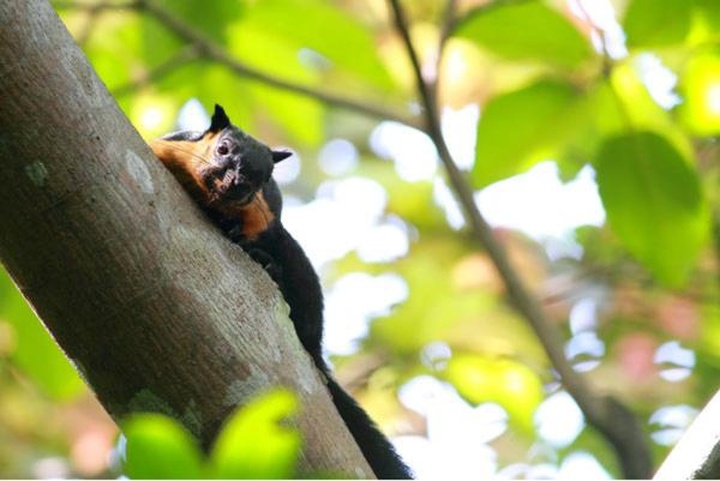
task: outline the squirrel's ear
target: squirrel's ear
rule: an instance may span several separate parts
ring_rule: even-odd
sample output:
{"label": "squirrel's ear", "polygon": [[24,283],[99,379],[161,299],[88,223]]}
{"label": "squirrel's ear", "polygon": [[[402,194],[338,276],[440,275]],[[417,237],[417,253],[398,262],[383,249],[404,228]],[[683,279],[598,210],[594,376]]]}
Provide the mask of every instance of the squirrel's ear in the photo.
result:
{"label": "squirrel's ear", "polygon": [[209,128],[208,127],[208,132],[218,132],[230,126],[230,121],[223,108],[219,105],[215,103],[215,109],[211,119],[211,124]]}
{"label": "squirrel's ear", "polygon": [[293,152],[287,151],[272,151],[272,156],[274,163],[277,163],[291,156]]}

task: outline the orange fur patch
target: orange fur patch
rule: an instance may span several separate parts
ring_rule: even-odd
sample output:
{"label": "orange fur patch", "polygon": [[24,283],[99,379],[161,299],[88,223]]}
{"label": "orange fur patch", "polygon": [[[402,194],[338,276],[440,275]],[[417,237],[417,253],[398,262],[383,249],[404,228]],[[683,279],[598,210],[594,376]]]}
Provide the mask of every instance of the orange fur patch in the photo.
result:
{"label": "orange fur patch", "polygon": [[209,133],[197,141],[171,141],[160,139],[153,140],[148,144],[154,153],[198,203],[205,207],[209,205],[212,196],[199,173],[202,168],[210,162],[218,133]]}
{"label": "orange fur patch", "polygon": [[239,219],[242,226],[242,234],[247,239],[253,240],[261,233],[266,230],[275,218],[264,197],[262,191],[256,193],[248,204],[241,205],[231,202],[213,201],[212,197],[199,172],[210,160],[216,141],[217,133],[210,133],[197,141],[171,141],[159,139],[151,141],[149,144],[154,153],[172,173],[181,184],[204,209],[211,209],[219,213],[226,219]]}
{"label": "orange fur patch", "polygon": [[275,218],[261,190],[254,195],[252,201],[242,206],[232,205],[225,206],[221,205],[214,206],[217,210],[227,218],[240,218],[242,223],[242,234],[247,240],[252,240],[268,228]]}

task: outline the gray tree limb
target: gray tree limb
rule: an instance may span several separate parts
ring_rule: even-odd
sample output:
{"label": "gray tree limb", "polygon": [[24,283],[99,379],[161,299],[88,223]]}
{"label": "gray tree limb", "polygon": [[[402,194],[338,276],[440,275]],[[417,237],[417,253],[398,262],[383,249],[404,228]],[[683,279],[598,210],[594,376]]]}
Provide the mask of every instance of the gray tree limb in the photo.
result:
{"label": "gray tree limb", "polygon": [[225,416],[255,394],[281,384],[297,392],[302,406],[298,422],[305,439],[300,469],[342,471],[359,478],[373,475],[334,408],[321,380],[294,334],[285,303],[267,275],[236,246],[224,239],[208,222],[156,159],[123,115],[46,0],[4,0],[0,9],[0,260],[66,354],[78,368],[112,417],[117,420],[134,411],[160,411],[178,418],[208,447]]}
{"label": "gray tree limb", "polygon": [[718,428],[720,417],[720,390],[713,397],[693,422],[680,440],[667,457],[655,475],[654,480],[711,479],[720,479],[720,432]]}

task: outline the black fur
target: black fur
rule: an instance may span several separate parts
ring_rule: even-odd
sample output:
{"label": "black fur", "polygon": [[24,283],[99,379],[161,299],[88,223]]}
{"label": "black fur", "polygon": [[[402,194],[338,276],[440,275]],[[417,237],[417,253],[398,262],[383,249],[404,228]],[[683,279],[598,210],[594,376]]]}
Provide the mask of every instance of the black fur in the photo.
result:
{"label": "black fur", "polygon": [[[282,199],[279,189],[270,174],[274,164],[290,156],[288,151],[272,151],[231,124],[222,107],[216,105],[209,129],[205,133],[189,132],[178,132],[162,138],[166,140],[198,141],[210,133],[220,133],[216,137],[218,145],[225,139],[231,139],[233,152],[237,152],[232,161],[239,165],[223,165],[222,158],[215,154],[212,165],[221,170],[217,175],[228,176],[227,172],[237,172],[244,180],[243,186],[262,191],[262,196],[275,217],[261,233],[252,239],[244,238],[242,219],[229,217],[221,211],[207,206],[206,211],[212,219],[232,241],[238,243],[257,262],[262,265],[277,284],[290,308],[290,317],[300,341],[326,379],[334,404],[377,477],[383,479],[411,479],[410,469],[402,462],[391,444],[357,402],[337,384],[322,356],[323,316],[323,295],[318,277],[302,248],[283,226],[280,220]],[[234,192],[231,196],[222,192],[217,202],[233,202],[245,197],[248,192]],[[251,192],[249,198],[257,197],[258,192]]]}
{"label": "black fur", "polygon": [[[253,242],[239,242],[247,252],[266,269],[280,289],[291,310],[290,316],[302,344],[326,379],[328,388],[337,409],[377,477],[381,479],[411,479],[410,470],[402,461],[391,444],[367,414],[348,393],[344,391],[334,379],[330,370],[322,356],[323,314],[323,297],[319,279],[310,262],[301,247],[282,225],[281,221],[277,220]],[[271,191],[278,191],[272,178],[265,187],[264,193],[266,199],[274,198]],[[271,204],[277,219],[279,219],[281,204]]]}

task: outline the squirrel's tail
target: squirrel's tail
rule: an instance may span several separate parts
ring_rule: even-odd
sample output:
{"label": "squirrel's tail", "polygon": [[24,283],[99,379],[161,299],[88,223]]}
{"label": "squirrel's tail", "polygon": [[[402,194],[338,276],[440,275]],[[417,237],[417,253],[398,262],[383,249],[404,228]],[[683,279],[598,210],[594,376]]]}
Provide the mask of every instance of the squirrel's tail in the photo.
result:
{"label": "squirrel's tail", "polygon": [[328,375],[327,384],[336,407],[367,461],[378,479],[412,479],[411,471],[403,462],[392,445],[367,414],[348,393],[344,391],[334,379]]}

